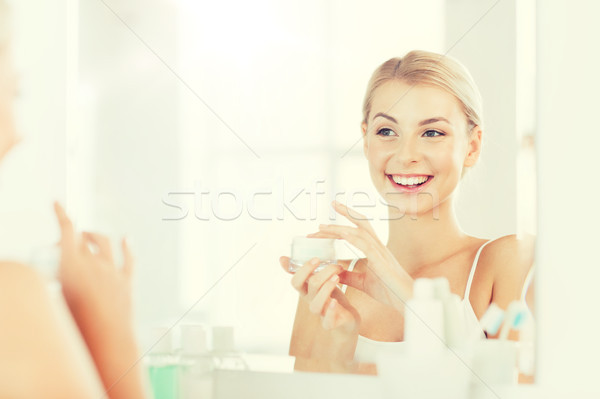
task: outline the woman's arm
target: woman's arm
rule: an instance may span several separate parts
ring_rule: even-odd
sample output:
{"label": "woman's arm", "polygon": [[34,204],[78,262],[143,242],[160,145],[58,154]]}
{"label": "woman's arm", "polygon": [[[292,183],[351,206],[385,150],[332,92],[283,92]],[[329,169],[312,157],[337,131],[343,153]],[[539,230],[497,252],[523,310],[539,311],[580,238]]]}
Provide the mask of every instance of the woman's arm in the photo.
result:
{"label": "woman's arm", "polygon": [[[491,297],[486,304],[485,308],[492,302],[496,304],[503,309],[507,309],[511,302],[527,298],[522,297],[524,284],[528,273],[533,265],[535,245],[535,237],[530,235],[519,238],[515,235],[509,235],[498,239],[488,245],[482,252],[480,261],[484,270],[488,272],[493,281]],[[519,383],[534,383],[534,376],[520,373],[518,379]],[[519,341],[521,337],[518,331],[510,330],[507,339],[514,341]],[[496,339],[500,337],[500,332],[487,338]]]}
{"label": "woman's arm", "polygon": [[71,222],[60,205],[54,204],[61,231],[61,260],[59,275],[65,299],[92,356],[108,396],[112,399],[140,399],[146,397],[141,356],[137,347],[132,322],[131,283],[133,264],[132,256],[124,240],[121,244],[125,262],[122,267],[117,267],[114,261],[109,240],[103,236],[91,233],[76,234]]}
{"label": "woman's arm", "polygon": [[[355,309],[351,306],[344,293],[336,286],[339,280],[338,274],[344,269],[337,265],[329,265],[324,269],[313,274],[314,269],[319,265],[318,259],[313,259],[298,270],[292,279],[292,285],[300,294],[290,345],[290,355],[298,357],[325,359],[340,361],[349,361],[353,360],[360,322],[360,317]],[[289,257],[281,257],[280,262],[284,270],[288,270]]]}
{"label": "woman's arm", "polygon": [[481,317],[491,302],[504,309],[514,300],[520,300],[525,280],[528,273],[533,264],[535,237],[527,236],[518,239],[516,235],[507,235],[493,241],[484,248],[480,257],[478,268],[481,272],[474,284],[481,282],[492,281],[491,296],[488,301],[473,301],[474,310],[478,317]]}
{"label": "woman's arm", "polygon": [[314,314],[309,311],[307,303],[299,297],[293,326],[289,350],[289,355],[299,357],[310,358],[313,350],[313,343],[317,334],[323,334],[320,317]]}
{"label": "woman's arm", "polygon": [[59,296],[53,298],[46,284],[35,270],[23,265],[11,263],[0,263],[0,397],[17,399],[22,398],[71,398],[94,399],[103,397],[103,388],[75,325]]}
{"label": "woman's arm", "polygon": [[[308,303],[300,298],[298,304],[290,344],[289,354],[292,356],[316,359],[329,359],[343,361],[349,361],[353,360],[358,336],[358,322],[355,321],[359,316],[348,314],[350,326],[345,326],[338,328],[327,329],[323,327],[323,318],[320,316],[310,311]],[[338,303],[342,298],[338,297]],[[342,306],[342,311],[346,311]]]}

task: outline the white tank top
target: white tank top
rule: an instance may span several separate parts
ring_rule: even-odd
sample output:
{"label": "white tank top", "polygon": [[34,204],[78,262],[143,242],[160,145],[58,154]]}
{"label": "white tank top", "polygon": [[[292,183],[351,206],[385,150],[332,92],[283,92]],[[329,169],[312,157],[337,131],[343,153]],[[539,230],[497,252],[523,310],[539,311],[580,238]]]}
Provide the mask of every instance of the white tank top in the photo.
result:
{"label": "white tank top", "polygon": [[[405,349],[405,343],[401,341],[399,342],[392,342],[378,341],[359,335],[356,349],[354,359],[360,362],[376,362],[378,353],[395,354],[401,355]],[[469,334],[468,338],[483,339],[485,336],[478,319],[473,309],[469,299],[470,291],[473,279],[479,258],[483,248],[494,240],[487,240],[478,250],[471,268],[466,288],[462,301],[467,334]],[[357,258],[352,261],[348,267],[348,271],[352,271],[359,259]],[[341,289],[344,293],[347,287],[346,285],[342,285]]]}

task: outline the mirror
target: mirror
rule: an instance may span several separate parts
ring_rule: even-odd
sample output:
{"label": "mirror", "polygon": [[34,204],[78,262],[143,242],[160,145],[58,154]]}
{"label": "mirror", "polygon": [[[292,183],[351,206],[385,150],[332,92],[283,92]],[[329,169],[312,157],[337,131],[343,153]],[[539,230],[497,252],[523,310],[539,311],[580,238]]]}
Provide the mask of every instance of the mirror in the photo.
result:
{"label": "mirror", "polygon": [[[316,231],[320,223],[345,223],[330,208],[331,199],[341,200],[367,214],[382,243],[388,238],[385,210],[370,179],[361,139],[361,108],[366,85],[374,69],[385,60],[418,48],[456,57],[469,69],[483,96],[485,127],[483,150],[477,166],[462,180],[455,210],[462,229],[472,236],[493,238],[516,233],[521,237],[535,236],[534,97],[535,47],[533,2],[489,2],[446,0],[373,2],[357,5],[340,2],[303,1],[291,4],[266,1],[224,3],[187,0],[132,0],[116,2],[78,2],[78,37],[70,49],[76,53],[77,73],[71,78],[77,99],[69,114],[71,131],[78,131],[67,155],[67,172],[71,183],[68,200],[81,226],[117,235],[127,232],[137,255],[136,298],[137,321],[141,337],[155,324],[200,321],[210,325],[235,325],[237,347],[247,352],[287,354],[298,296],[277,261],[280,255],[289,255],[291,238]],[[339,244],[339,259],[355,259],[357,249]],[[532,246],[522,256],[532,256]]]}

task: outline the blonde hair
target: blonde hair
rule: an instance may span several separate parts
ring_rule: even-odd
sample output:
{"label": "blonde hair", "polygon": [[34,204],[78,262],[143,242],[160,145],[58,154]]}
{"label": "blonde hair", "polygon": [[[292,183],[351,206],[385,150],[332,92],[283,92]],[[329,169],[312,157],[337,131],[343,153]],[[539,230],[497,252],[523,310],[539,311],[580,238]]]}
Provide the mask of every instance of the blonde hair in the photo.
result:
{"label": "blonde hair", "polygon": [[455,96],[462,105],[467,121],[469,133],[475,125],[483,128],[482,99],[478,89],[468,70],[458,61],[448,56],[425,51],[416,50],[408,53],[402,58],[396,57],[385,62],[375,70],[368,84],[363,106],[363,123],[367,123],[371,109],[373,97],[376,89],[388,81],[397,80],[405,82],[410,85],[432,85],[438,87]]}

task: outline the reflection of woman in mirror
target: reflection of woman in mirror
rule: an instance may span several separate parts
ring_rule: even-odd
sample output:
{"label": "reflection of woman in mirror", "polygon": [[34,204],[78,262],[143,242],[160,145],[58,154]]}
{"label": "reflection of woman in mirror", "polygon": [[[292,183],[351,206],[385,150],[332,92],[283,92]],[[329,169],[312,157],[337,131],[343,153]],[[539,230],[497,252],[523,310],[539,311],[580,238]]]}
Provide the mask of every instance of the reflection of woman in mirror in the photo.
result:
{"label": "reflection of woman in mirror", "polygon": [[[323,225],[311,237],[343,239],[362,251],[367,258],[339,261],[339,265],[331,265],[313,274],[316,264],[306,263],[293,277],[292,284],[300,293],[289,354],[302,357],[328,357],[348,360],[371,361],[378,350],[386,351],[403,340],[404,318],[404,302],[411,298],[414,279],[421,277],[447,277],[452,292],[462,298],[468,334],[484,336],[478,321],[492,302],[505,309],[511,301],[520,299],[523,283],[532,262],[530,245],[512,235],[490,240],[469,235],[461,230],[454,209],[457,188],[462,177],[479,160],[484,136],[481,98],[477,88],[466,68],[452,58],[422,51],[412,51],[402,58],[390,59],[377,68],[369,82],[364,102],[362,128],[364,154],[368,161],[372,181],[389,208],[389,238],[386,244],[381,242],[365,217],[337,202],[333,205],[336,211],[350,220],[355,226]],[[285,269],[290,259],[283,257],[281,262]]]}
{"label": "reflection of woman in mirror", "polygon": [[[125,261],[123,268],[116,268],[109,242],[104,236],[90,233],[76,234],[70,221],[60,206],[55,205],[61,231],[61,261],[59,275],[63,293],[70,313],[64,313],[59,301],[55,301],[42,277],[31,267],[14,262],[0,261],[0,377],[0,398],[97,398],[104,397],[129,399],[140,398],[145,396],[138,351],[135,342],[131,315],[130,290],[132,259],[125,242],[122,247]],[[7,6],[0,0],[0,161],[17,141],[12,107],[15,97],[17,84],[8,49]],[[71,328],[71,315],[81,336]],[[79,343],[82,337],[86,349]],[[90,365],[90,356],[94,364]]]}

